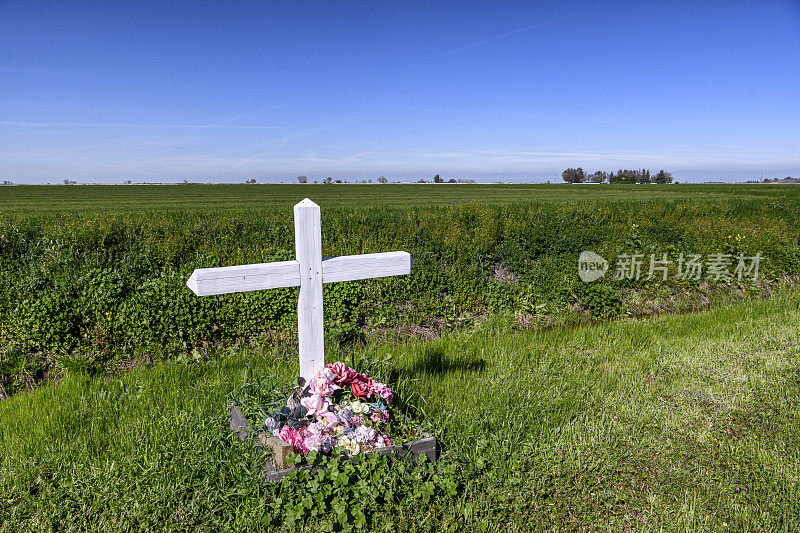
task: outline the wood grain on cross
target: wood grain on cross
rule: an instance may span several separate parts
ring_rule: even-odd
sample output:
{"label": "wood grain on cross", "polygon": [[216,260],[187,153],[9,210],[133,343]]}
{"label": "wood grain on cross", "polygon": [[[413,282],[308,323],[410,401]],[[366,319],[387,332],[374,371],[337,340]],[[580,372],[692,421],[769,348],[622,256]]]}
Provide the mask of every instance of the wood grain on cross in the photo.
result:
{"label": "wood grain on cross", "polygon": [[300,375],[308,380],[317,368],[324,366],[323,306],[322,291],[323,283],[356,280],[410,274],[413,262],[411,255],[403,251],[334,257],[323,260],[321,253],[321,222],[319,206],[307,198],[294,206],[296,260],[225,267],[195,269],[186,284],[197,296],[204,296],[288,287],[299,286],[298,303],[298,335],[299,341]]}

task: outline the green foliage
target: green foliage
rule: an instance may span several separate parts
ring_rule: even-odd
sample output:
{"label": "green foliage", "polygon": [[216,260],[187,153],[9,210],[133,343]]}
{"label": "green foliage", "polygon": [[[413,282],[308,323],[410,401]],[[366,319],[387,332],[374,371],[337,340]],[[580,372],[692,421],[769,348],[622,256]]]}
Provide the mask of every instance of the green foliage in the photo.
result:
{"label": "green foliage", "polygon": [[[297,371],[297,361],[280,352],[230,348],[203,362],[163,361],[113,378],[71,374],[60,381],[0,402],[0,531],[134,531],[144,530],[273,531],[430,531],[627,530],[702,531],[796,531],[800,525],[800,441],[795,410],[800,398],[800,295],[788,285],[770,300],[753,300],[697,314],[604,322],[585,327],[518,332],[492,328],[450,333],[439,339],[370,345],[353,353],[359,368],[387,382],[405,399],[441,446],[437,462],[417,465],[374,457],[330,464],[328,469],[304,470],[274,485],[260,478],[264,460],[249,440],[240,441],[226,428],[225,407],[227,399],[253,398],[253,405],[279,402]],[[322,457],[309,459],[322,467]]]}
{"label": "green foliage", "polygon": [[[621,253],[661,254],[764,253],[760,277],[768,281],[800,273],[800,189],[779,185],[770,188],[737,186],[666,188],[508,186],[465,185],[454,188],[411,186],[334,188],[310,184],[302,188],[323,206],[323,255],[330,256],[407,249],[415,259],[411,276],[330,284],[324,290],[326,340],[330,348],[352,348],[365,342],[374,333],[420,330],[437,332],[474,327],[477,318],[495,314],[548,313],[554,321],[567,320],[576,301],[596,317],[618,316],[625,291],[643,289],[645,282],[610,281],[602,288],[578,287],[576,264],[581,250],[592,250],[612,261]],[[121,359],[189,357],[197,349],[203,358],[211,348],[242,343],[265,345],[291,351],[296,343],[296,290],[292,288],[199,298],[184,286],[193,268],[287,260],[294,256],[292,213],[297,187],[183,185],[172,187],[12,187],[0,189],[0,273],[0,340],[25,354],[26,364],[3,364],[26,374],[0,374],[3,383],[21,383],[54,369],[101,373]],[[60,195],[58,205],[48,204],[42,193]],[[676,293],[698,284],[676,282]],[[135,205],[140,211],[123,211],[121,205]],[[257,209],[253,198],[268,205]]]}
{"label": "green foliage", "polygon": [[588,283],[578,285],[576,292],[579,300],[583,307],[590,311],[593,318],[611,318],[619,315],[622,308],[622,300],[618,291],[610,285],[605,283]]}
{"label": "green foliage", "polygon": [[672,174],[663,170],[659,170],[659,171],[652,179],[652,183],[661,184],[672,184],[673,180]]}
{"label": "green foliage", "polygon": [[582,168],[578,167],[577,169],[573,168],[569,168],[562,172],[562,178],[565,182],[570,183],[584,183],[586,180],[586,174]]}
{"label": "green foliage", "polygon": [[608,173],[603,171],[596,171],[588,176],[590,182],[595,183],[602,183],[608,180]]}
{"label": "green foliage", "polygon": [[274,496],[268,508],[269,517],[263,522],[292,529],[298,528],[319,531],[331,531],[372,529],[379,524],[384,528],[397,528],[400,524],[385,518],[386,510],[392,509],[392,513],[413,517],[435,501],[439,505],[453,503],[463,482],[463,477],[454,464],[446,462],[430,463],[423,455],[417,465],[401,460],[393,460],[380,453],[356,456],[352,461],[329,458],[311,451],[305,460],[310,468],[302,468],[276,485]]}
{"label": "green foliage", "polygon": [[609,173],[602,171],[597,171],[587,175],[580,166],[578,169],[570,168],[562,172],[562,178],[565,182],[572,183],[583,183],[587,181],[594,183],[602,183],[606,181],[612,184],[670,184],[673,180],[671,173],[661,170],[655,175],[652,176],[649,169],[636,169],[632,170],[626,169],[620,169],[616,174],[612,171]]}

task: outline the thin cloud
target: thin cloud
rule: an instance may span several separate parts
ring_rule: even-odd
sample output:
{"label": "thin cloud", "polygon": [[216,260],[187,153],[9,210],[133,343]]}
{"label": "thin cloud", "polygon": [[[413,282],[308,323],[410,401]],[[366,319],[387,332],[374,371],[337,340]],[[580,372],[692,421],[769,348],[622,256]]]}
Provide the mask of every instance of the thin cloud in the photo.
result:
{"label": "thin cloud", "polygon": [[604,3],[601,3],[591,7],[582,9],[568,14],[545,21],[508,32],[486,39],[478,41],[444,52],[432,57],[409,66],[409,68],[414,68],[443,58],[452,55],[477,47],[504,39],[510,36],[548,25],[586,12],[595,9]]}
{"label": "thin cloud", "polygon": [[27,121],[0,120],[0,125],[22,127],[94,127],[101,128],[105,127],[120,128],[151,129],[213,129],[217,128],[224,129],[284,129],[278,126],[250,125],[230,125],[225,123],[240,119],[242,117],[235,117],[232,119],[226,119],[218,123],[185,125],[186,124],[146,124],[124,123],[102,123],[80,122],[49,122]]}
{"label": "thin cloud", "polygon": [[72,122],[67,121],[61,122],[28,121],[10,120],[0,120],[0,125],[23,127],[85,127],[110,128],[157,129],[186,129],[190,135],[194,130],[213,129],[284,129],[278,126],[258,125],[238,125],[230,123],[254,117],[266,112],[276,111],[292,106],[288,103],[270,105],[259,109],[206,124],[155,124]]}
{"label": "thin cloud", "polygon": [[253,117],[265,112],[280,110],[291,106],[293,104],[285,103],[283,104],[275,104],[250,112],[225,119],[209,124],[202,127],[214,127],[244,119]]}

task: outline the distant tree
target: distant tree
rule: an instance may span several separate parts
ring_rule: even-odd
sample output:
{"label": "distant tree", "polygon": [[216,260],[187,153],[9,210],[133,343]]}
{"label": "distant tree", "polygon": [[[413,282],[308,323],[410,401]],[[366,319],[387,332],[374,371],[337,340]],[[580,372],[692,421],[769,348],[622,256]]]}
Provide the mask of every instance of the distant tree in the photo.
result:
{"label": "distant tree", "polygon": [[422,183],[427,183],[426,180],[422,179],[419,179],[417,183],[424,184]]}
{"label": "distant tree", "polygon": [[663,171],[665,170],[660,170],[653,178],[653,183],[662,184],[671,184],[673,181],[672,173],[668,172]]}
{"label": "distant tree", "polygon": [[69,185],[70,183],[71,182],[67,179],[64,179],[63,182],[64,185]]}
{"label": "distant tree", "polygon": [[455,179],[452,178],[448,180],[448,183],[457,183]]}
{"label": "distant tree", "polygon": [[619,169],[615,175],[612,171],[609,175],[609,183],[624,184],[633,184],[637,183],[637,179],[639,175],[639,171],[626,169]]}
{"label": "distant tree", "polygon": [[253,178],[252,179],[246,180],[245,183],[248,184],[255,184],[257,179]]}
{"label": "distant tree", "polygon": [[388,180],[386,177],[382,176],[380,176],[377,180],[379,183],[384,184],[388,182]]}
{"label": "distant tree", "polygon": [[125,184],[131,184],[132,182],[131,180],[127,180],[126,179]]}
{"label": "distant tree", "polygon": [[2,185],[6,186],[10,186],[14,183],[8,180],[4,180],[2,184]]}
{"label": "distant tree", "polygon": [[334,183],[339,184],[343,183],[343,181],[339,179],[338,179],[334,181]]}
{"label": "distant tree", "polygon": [[373,183],[373,180],[372,179],[368,179],[368,183]]}
{"label": "distant tree", "polygon": [[590,182],[595,183],[602,183],[608,179],[607,173],[602,171],[597,171],[588,176]]}
{"label": "distant tree", "polygon": [[443,183],[443,181],[439,174],[435,175],[433,179],[434,183]]}
{"label": "distant tree", "polygon": [[305,176],[297,176],[296,178],[299,184],[305,184],[308,182],[308,178]]}
{"label": "distant tree", "polygon": [[324,184],[331,184],[333,181],[331,177],[329,176],[330,177],[326,177],[323,181]]}
{"label": "distant tree", "polygon": [[635,180],[636,178],[636,183],[641,184],[646,184],[651,182],[651,178],[649,169],[641,169],[636,172]]}
{"label": "distant tree", "polygon": [[576,168],[578,169],[570,168],[562,172],[562,178],[565,182],[570,183],[584,183],[586,179],[586,175],[581,167]]}

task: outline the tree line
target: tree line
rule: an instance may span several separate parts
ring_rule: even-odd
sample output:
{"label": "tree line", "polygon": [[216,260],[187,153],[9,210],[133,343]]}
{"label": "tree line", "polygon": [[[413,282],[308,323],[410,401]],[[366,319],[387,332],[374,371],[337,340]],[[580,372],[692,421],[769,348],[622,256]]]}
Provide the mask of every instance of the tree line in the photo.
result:
{"label": "tree line", "polygon": [[[464,183],[473,184],[477,181],[473,179],[452,179],[446,180],[438,174],[433,177],[433,183]],[[343,180],[339,179],[335,180],[331,177],[326,177],[320,182],[324,184],[334,184],[348,183],[347,180]],[[304,184],[310,183],[307,176],[296,176],[297,183]],[[377,177],[377,182],[384,185],[390,181],[384,176]],[[353,183],[360,183],[364,184],[369,183],[373,183],[372,179],[355,180]],[[430,183],[430,181],[423,179],[419,179],[416,183]],[[255,179],[244,182],[247,183],[256,183]],[[312,183],[318,183],[316,180]]]}
{"label": "tree line", "polygon": [[605,182],[613,184],[646,184],[650,183],[659,184],[668,184],[673,182],[672,174],[663,170],[659,170],[656,174],[651,174],[650,169],[619,169],[615,174],[614,170],[610,172],[598,171],[588,174],[580,167],[576,168],[568,168],[562,172],[562,179],[568,183],[603,183]]}

